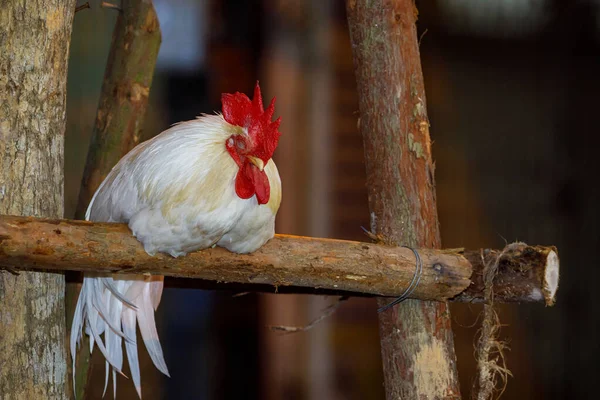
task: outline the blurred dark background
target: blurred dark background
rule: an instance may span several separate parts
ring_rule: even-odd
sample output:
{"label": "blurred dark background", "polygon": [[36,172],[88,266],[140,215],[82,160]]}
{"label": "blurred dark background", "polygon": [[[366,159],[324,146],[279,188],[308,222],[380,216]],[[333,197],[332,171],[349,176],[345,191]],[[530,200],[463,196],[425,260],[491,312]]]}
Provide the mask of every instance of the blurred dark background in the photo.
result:
{"label": "blurred dark background", "polygon": [[[442,0],[418,2],[421,52],[436,165],[438,206],[444,247],[503,247],[506,241],[522,240],[531,244],[557,245],[563,268],[556,307],[536,305],[500,305],[500,319],[506,325],[500,334],[509,342],[508,365],[512,372],[504,399],[588,399],[597,398],[599,307],[593,288],[598,281],[599,203],[598,113],[600,86],[600,1],[523,0]],[[277,222],[278,233],[366,240],[359,227],[369,225],[362,143],[357,127],[358,105],[344,3],[340,0],[282,1],[154,0],[164,36],[153,85],[144,136],[149,139],[175,122],[220,109],[220,92],[250,91],[259,78],[265,99],[277,96],[276,115],[282,115],[282,137],[275,158],[283,179],[284,196]],[[308,332],[288,335],[270,332],[268,324],[303,325],[315,318],[334,299],[296,295],[248,295],[192,289],[168,279],[157,322],[172,378],[162,377],[145,358],[142,373],[144,399],[384,399],[375,304],[373,300],[351,299],[335,315]],[[67,218],[73,215],[116,13],[113,9],[101,9],[94,1],[93,8],[76,14],[69,69],[68,120],[65,161]],[[452,304],[453,322],[464,399],[468,398],[474,374],[473,339],[480,306]],[[104,377],[102,359],[95,353],[94,386],[89,398],[100,398]],[[119,398],[136,398],[132,384],[119,377]]]}

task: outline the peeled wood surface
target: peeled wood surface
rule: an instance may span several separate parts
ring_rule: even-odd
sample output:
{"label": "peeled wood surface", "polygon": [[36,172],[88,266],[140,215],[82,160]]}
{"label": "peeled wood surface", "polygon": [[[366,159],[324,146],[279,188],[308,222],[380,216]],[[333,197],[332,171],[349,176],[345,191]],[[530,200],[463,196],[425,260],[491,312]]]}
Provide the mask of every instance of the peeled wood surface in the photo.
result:
{"label": "peeled wood surface", "polygon": [[[409,249],[359,242],[278,235],[255,253],[244,255],[235,254],[221,248],[208,249],[177,258],[161,254],[152,257],[146,254],[141,245],[133,236],[125,224],[97,223],[63,220],[52,220],[7,216],[0,216],[0,265],[17,269],[27,269],[94,271],[121,273],[149,273],[178,277],[186,277],[241,284],[233,287],[243,290],[270,290],[264,285],[270,285],[271,291],[290,286],[285,292],[306,292],[310,289],[322,292],[362,295],[399,296],[412,280],[415,268],[414,254]],[[411,298],[442,300],[454,297],[460,301],[478,301],[482,299],[483,285],[476,280],[471,283],[470,276],[479,277],[483,268],[479,250],[462,254],[458,251],[446,250],[418,249],[423,261],[423,277]],[[532,291],[543,292],[546,260],[553,247],[525,246],[524,250],[502,262],[498,282],[512,282],[497,289],[497,298],[506,301],[542,301],[541,297],[531,296]],[[205,288],[233,288],[225,285],[214,284]],[[509,298],[511,294],[520,295],[517,299]],[[528,279],[524,279],[522,271],[527,271]]]}
{"label": "peeled wood surface", "polygon": [[[369,206],[371,213],[371,231],[381,236],[387,243],[417,247],[440,248],[441,244],[435,197],[434,166],[432,158],[425,94],[416,29],[417,10],[413,0],[346,0],[347,12],[359,97],[359,125],[364,141]],[[388,400],[460,398],[460,393],[450,316],[447,304],[438,302],[418,302],[409,300],[381,314],[379,318],[386,396]]]}
{"label": "peeled wood surface", "polygon": [[[66,89],[68,58],[75,1],[41,0],[29,2],[7,0],[0,4],[0,213],[58,218],[63,217],[63,148],[66,119]],[[0,270],[0,399],[67,399],[67,380],[64,300],[65,281],[63,273],[24,272],[17,276]]]}

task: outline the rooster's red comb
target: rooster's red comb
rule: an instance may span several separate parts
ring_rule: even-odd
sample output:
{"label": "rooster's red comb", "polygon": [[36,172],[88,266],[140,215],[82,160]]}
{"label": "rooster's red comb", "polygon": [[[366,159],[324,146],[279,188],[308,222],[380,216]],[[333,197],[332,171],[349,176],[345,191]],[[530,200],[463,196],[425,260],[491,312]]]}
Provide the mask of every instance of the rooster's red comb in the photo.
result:
{"label": "rooster's red comb", "polygon": [[280,134],[278,129],[282,118],[272,121],[274,110],[275,97],[273,98],[269,106],[264,111],[260,87],[257,80],[252,101],[245,94],[237,92],[234,94],[222,94],[222,111],[224,119],[230,124],[246,128],[249,136],[253,139],[255,146],[254,156],[260,158],[266,163],[272,156],[277,146]]}

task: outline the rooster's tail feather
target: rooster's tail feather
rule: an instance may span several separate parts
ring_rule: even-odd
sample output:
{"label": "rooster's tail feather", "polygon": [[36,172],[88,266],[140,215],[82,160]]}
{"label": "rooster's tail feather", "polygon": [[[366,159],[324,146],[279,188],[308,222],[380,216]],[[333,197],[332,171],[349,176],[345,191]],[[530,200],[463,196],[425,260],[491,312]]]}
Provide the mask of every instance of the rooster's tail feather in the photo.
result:
{"label": "rooster's tail feather", "polygon": [[[130,369],[131,377],[139,397],[141,398],[141,383],[140,370],[137,349],[137,341],[130,342],[126,341],[125,346]],[[127,308],[123,310],[122,317],[122,324],[125,334],[136,339],[136,312],[131,309]]]}
{"label": "rooster's tail feather", "polygon": [[[123,356],[122,343],[124,338],[127,357],[132,377],[137,392],[141,399],[141,384],[139,360],[137,351],[136,320],[139,324],[141,335],[153,362],[160,371],[169,376],[155,324],[154,312],[160,302],[163,286],[163,277],[155,277],[129,276],[114,280],[110,277],[96,276],[85,276],[83,284],[74,315],[70,340],[70,347],[73,366],[73,380],[75,386],[75,364],[77,347],[80,343],[83,329],[90,338],[90,352],[96,343],[106,360],[106,372],[104,393],[107,390],[110,370],[112,369],[113,391],[116,395],[116,373],[123,375]],[[99,335],[104,334],[104,339]]]}
{"label": "rooster's tail feather", "polygon": [[145,345],[154,364],[163,374],[169,376],[169,374],[163,354],[155,324],[154,313],[155,310],[153,304],[151,284],[145,284],[143,290],[143,294],[141,297],[138,311],[137,316],[141,334]]}

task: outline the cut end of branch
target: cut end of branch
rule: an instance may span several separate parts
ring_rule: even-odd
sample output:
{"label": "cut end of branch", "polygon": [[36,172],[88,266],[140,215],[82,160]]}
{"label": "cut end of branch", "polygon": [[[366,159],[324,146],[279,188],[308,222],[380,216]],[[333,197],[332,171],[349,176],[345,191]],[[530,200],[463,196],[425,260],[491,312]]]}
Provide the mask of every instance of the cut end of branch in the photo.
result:
{"label": "cut end of branch", "polygon": [[559,260],[558,256],[556,252],[552,250],[548,254],[546,267],[544,273],[544,278],[543,293],[546,305],[550,306],[554,305],[556,293],[558,288],[559,280]]}

